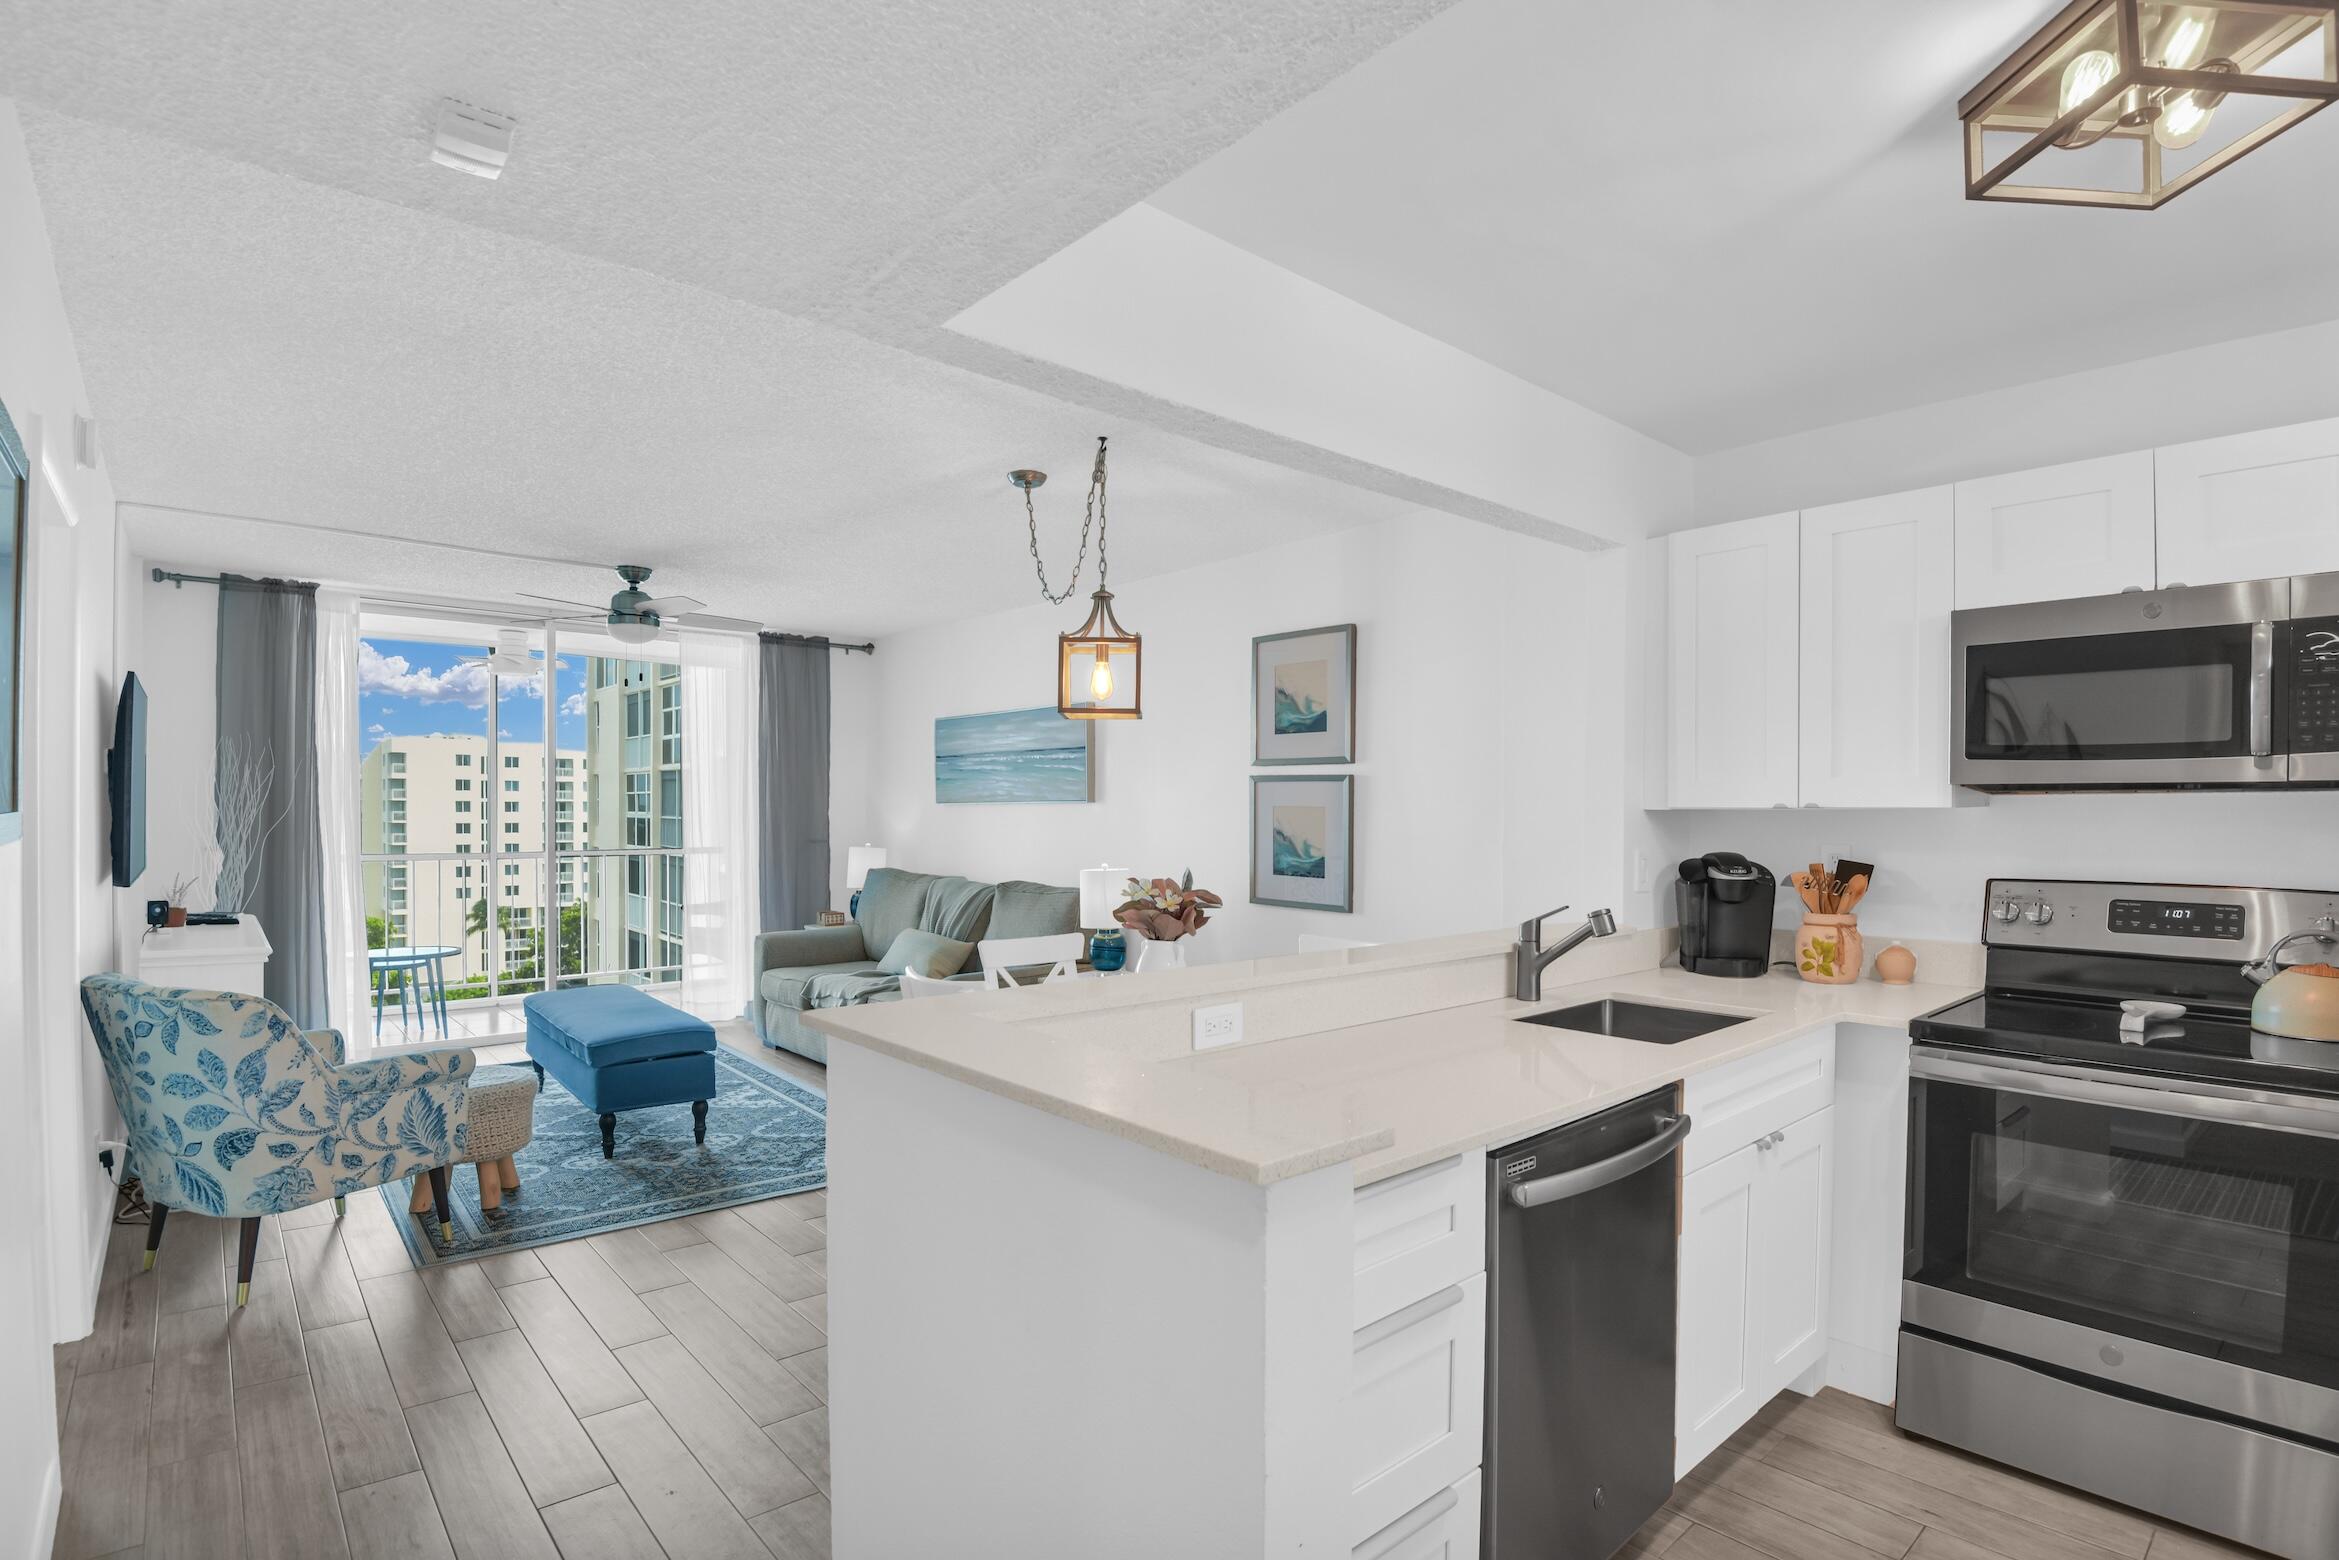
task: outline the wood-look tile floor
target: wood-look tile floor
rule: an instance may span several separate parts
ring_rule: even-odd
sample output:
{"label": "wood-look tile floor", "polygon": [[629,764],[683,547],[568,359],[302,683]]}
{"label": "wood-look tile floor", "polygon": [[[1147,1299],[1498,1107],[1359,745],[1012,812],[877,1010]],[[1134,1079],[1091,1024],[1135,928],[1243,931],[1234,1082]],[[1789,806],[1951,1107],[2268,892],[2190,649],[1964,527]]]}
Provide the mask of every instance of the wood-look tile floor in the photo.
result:
{"label": "wood-look tile floor", "polygon": [[1621,1552],[1622,1557],[1666,1556],[1674,1560],[2060,1560],[2186,1560],[2254,1556],[2258,1552],[2158,1522],[2142,1514],[1900,1432],[1889,1409],[1830,1389],[1807,1399],[1784,1393],[1679,1484],[1672,1500]]}
{"label": "wood-look tile floor", "polygon": [[[115,1227],[91,1337],[56,1351],[65,1494],[53,1553],[57,1560],[278,1557],[288,1560],[660,1560],[826,1560],[829,1554],[824,1192],[811,1192],[417,1273],[379,1195],[353,1195],[338,1222],[329,1202],[267,1220],[248,1307],[231,1312],[235,1224],[174,1212],[154,1271],[141,1272],[145,1227]],[[736,1025],[721,1034],[737,1054],[820,1083],[822,1068],[760,1047]]]}

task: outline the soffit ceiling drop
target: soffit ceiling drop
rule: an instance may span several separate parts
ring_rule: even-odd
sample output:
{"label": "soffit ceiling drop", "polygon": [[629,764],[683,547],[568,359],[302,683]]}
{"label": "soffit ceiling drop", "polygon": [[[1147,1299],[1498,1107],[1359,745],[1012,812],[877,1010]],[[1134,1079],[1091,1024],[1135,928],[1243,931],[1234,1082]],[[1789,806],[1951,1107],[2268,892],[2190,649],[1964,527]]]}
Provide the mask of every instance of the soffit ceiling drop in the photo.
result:
{"label": "soffit ceiling drop", "polygon": [[[0,3],[0,90],[18,99],[77,345],[117,481],[143,537],[187,535],[186,561],[203,559],[192,510],[293,521],[319,530],[210,525],[225,563],[350,578],[333,560],[365,553],[395,573],[362,576],[414,591],[535,578],[525,560],[383,548],[382,537],[607,562],[639,558],[717,612],[862,635],[1023,601],[996,494],[1006,464],[1075,461],[1101,431],[1131,456],[1115,556],[1128,580],[1399,512],[1401,504],[1323,478],[1138,428],[905,351],[943,321],[1435,12],[1443,0],[1196,0],[1176,7],[878,0],[851,9],[741,3],[674,14],[634,5],[403,7],[56,5]],[[439,101],[449,97],[507,112],[517,125],[510,168],[498,181],[462,177],[429,161]]]}
{"label": "soffit ceiling drop", "polygon": [[1465,0],[1153,196],[1172,215],[1693,455],[1938,400],[2339,316],[2329,282],[2339,247],[2339,114],[2319,115],[2141,224],[2118,212],[1981,206],[1963,199],[1958,97],[2060,7],[2061,0],[1765,0],[1765,4],[1599,5],[1577,0]]}

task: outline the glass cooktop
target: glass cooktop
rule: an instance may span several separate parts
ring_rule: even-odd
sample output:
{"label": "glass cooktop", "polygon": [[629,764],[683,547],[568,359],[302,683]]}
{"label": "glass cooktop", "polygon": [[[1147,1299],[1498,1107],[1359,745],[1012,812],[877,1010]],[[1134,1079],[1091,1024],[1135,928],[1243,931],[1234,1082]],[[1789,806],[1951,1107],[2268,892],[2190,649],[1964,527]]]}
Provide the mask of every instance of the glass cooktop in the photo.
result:
{"label": "glass cooktop", "polygon": [[1991,991],[1912,1021],[1911,1036],[1919,1043],[2006,1053],[2112,1069],[2159,1073],[2339,1096],[2339,1044],[2285,1039],[2254,1032],[2244,1017],[2230,1012],[2189,1012],[2183,1019],[2150,1023],[2141,1038],[2121,1036],[2119,1005],[2093,999],[2071,1000]]}

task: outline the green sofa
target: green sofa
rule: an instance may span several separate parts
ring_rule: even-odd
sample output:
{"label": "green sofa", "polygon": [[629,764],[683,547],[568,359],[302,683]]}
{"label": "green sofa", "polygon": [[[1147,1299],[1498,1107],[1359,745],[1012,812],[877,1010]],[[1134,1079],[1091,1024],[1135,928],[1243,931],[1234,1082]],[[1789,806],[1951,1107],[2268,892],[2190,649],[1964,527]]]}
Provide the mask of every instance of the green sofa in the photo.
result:
{"label": "green sofa", "polygon": [[[1027,882],[980,883],[964,878],[878,868],[868,874],[853,921],[839,927],[766,932],[757,938],[753,951],[754,1013],[763,1043],[826,1063],[828,1038],[801,1022],[805,1011],[899,998],[899,977],[877,969],[894,939],[906,930],[922,930],[963,942],[1060,934],[1078,930],[1078,889]],[[970,955],[968,970],[979,967]]]}

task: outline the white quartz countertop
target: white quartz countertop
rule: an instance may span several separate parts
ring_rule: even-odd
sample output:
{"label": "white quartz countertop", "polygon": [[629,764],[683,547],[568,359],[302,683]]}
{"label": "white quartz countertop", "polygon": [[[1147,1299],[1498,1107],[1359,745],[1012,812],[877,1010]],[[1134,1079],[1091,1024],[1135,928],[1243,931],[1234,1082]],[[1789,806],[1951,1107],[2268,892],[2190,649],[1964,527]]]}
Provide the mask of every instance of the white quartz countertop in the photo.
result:
{"label": "white quartz countertop", "polygon": [[[1209,1052],[1146,1058],[1078,1034],[1045,1033],[985,999],[900,1002],[806,1013],[806,1020],[826,1033],[1236,1178],[1262,1185],[1346,1162],[1361,1185],[1464,1151],[1511,1142],[1826,1026],[1846,1021],[1892,1028],[1972,994],[1974,987],[1923,983],[1892,987],[1870,979],[1840,986],[1810,984],[1782,972],[1747,980],[1700,976],[1667,966],[1565,984],[1547,982],[1543,1001],[1492,1000]],[[1748,1021],[1669,1046],[1514,1022],[1523,1015],[1613,996],[1748,1017]],[[1108,1007],[1093,1014],[1100,1033],[1113,1023]]]}

